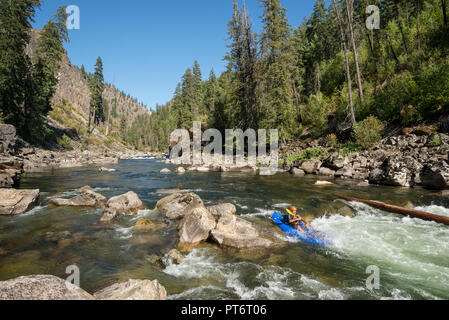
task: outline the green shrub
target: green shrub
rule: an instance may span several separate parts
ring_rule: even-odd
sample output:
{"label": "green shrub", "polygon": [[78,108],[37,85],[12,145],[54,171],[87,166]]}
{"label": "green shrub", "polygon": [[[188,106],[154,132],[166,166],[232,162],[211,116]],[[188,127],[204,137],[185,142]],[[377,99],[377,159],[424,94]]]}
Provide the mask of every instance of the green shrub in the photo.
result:
{"label": "green shrub", "polygon": [[69,150],[73,150],[73,143],[71,139],[66,135],[64,134],[61,138],[57,138],[57,144],[64,148],[65,149]]}
{"label": "green shrub", "polygon": [[357,123],[354,127],[354,137],[357,143],[365,148],[369,148],[379,141],[381,140],[384,128],[384,123],[373,116],[369,116],[369,117],[362,121]]}
{"label": "green shrub", "polygon": [[435,134],[434,136],[433,134],[432,140],[430,142],[430,146],[433,147],[437,147],[441,146],[442,142],[441,143],[441,139],[439,135]]}
{"label": "green shrub", "polygon": [[308,160],[316,158],[319,159],[325,158],[327,155],[326,151],[321,147],[315,147],[313,148],[309,148],[298,154],[295,154],[291,155],[287,158],[287,162],[289,163],[293,163],[298,160]]}
{"label": "green shrub", "polygon": [[352,142],[347,142],[341,147],[338,153],[343,156],[345,156],[352,153],[359,152],[360,152],[366,149],[362,146],[356,143]]}

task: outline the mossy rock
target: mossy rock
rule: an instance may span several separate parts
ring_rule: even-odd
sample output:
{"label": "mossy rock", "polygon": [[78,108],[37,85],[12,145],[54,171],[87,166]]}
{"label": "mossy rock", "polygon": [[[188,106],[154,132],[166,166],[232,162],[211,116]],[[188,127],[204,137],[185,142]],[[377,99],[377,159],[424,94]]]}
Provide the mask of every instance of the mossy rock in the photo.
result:
{"label": "mossy rock", "polygon": [[147,218],[142,218],[137,221],[137,222],[134,228],[135,231],[140,232],[150,232],[159,230],[165,228],[167,225],[161,222],[159,222],[153,221]]}

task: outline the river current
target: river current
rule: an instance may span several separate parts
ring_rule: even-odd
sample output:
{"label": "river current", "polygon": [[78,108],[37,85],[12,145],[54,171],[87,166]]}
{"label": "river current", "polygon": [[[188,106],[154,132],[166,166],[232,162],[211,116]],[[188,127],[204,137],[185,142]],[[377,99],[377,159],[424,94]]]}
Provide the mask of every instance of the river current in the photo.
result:
{"label": "river current", "polygon": [[[61,169],[29,174],[22,180],[21,188],[40,188],[41,195],[38,207],[22,215],[11,217],[0,217],[0,281],[31,274],[52,274],[66,279],[66,266],[77,265],[80,270],[82,288],[91,293],[118,280],[137,279],[157,279],[167,290],[170,299],[449,299],[449,227],[385,212],[357,203],[346,204],[314,191],[335,193],[409,207],[449,217],[449,201],[428,190],[378,186],[360,187],[353,181],[335,180],[333,186],[323,187],[313,186],[318,177],[295,177],[285,173],[269,176],[250,175],[241,173],[211,173],[188,172],[182,175],[159,173],[165,167],[173,168],[156,159],[123,160],[113,167],[117,172],[99,172],[97,168]],[[190,252],[180,265],[171,264],[162,267],[153,260],[177,244],[177,230],[175,225],[149,234],[135,234],[132,227],[141,216],[161,221],[160,216],[152,210],[158,200],[164,197],[158,190],[175,188],[197,193],[207,205],[230,202],[236,205],[238,216],[269,224],[274,211],[285,212],[285,208],[295,205],[304,216],[332,242],[332,246],[322,247],[289,239],[288,245],[280,249],[246,252],[224,249],[212,244],[205,244]],[[131,190],[137,193],[148,209],[139,211],[138,216],[124,216],[117,222],[111,225],[100,224],[102,209],[49,207],[48,202],[52,197],[69,197],[77,194],[76,188],[89,185],[108,198]],[[366,286],[373,267],[379,271],[379,287]],[[348,214],[349,206],[354,215]]]}

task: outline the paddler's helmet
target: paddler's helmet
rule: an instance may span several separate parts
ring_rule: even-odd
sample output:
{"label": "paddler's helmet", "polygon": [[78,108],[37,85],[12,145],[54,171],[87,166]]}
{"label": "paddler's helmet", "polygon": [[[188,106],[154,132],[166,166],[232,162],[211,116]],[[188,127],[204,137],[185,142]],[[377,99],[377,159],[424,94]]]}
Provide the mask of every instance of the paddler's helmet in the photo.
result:
{"label": "paddler's helmet", "polygon": [[293,206],[290,208],[291,212],[293,212],[297,211],[297,208]]}

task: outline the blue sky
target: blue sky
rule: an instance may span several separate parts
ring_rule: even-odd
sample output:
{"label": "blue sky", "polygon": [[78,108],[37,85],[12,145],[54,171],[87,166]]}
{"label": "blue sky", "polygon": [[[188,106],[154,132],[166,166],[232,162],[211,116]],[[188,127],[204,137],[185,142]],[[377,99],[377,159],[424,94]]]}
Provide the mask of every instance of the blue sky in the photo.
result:
{"label": "blue sky", "polygon": [[[40,29],[56,11],[58,7],[65,5],[77,5],[80,9],[80,30],[71,30],[69,34],[71,41],[65,45],[72,63],[78,66],[85,65],[87,71],[92,71],[97,57],[101,56],[104,63],[105,80],[116,85],[120,89],[130,94],[151,108],[158,104],[164,104],[170,100],[176,87],[187,67],[191,66],[195,59],[199,61],[204,78],[208,77],[212,67],[218,76],[225,68],[224,56],[227,50],[227,23],[232,15],[232,0],[130,0],[126,1],[110,0],[44,0],[41,9],[37,11],[33,26]],[[296,28],[313,10],[314,0],[281,0],[282,4],[287,10],[290,24]],[[254,22],[254,31],[259,32],[262,26],[261,19],[262,11],[259,0],[246,0],[248,10]]]}

